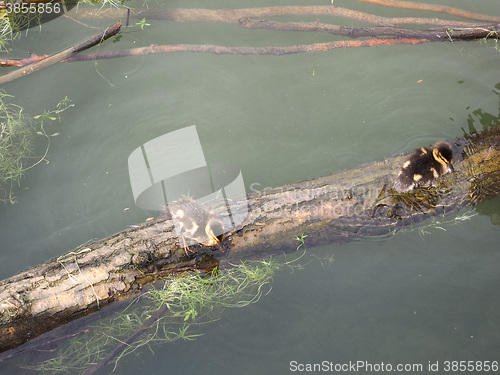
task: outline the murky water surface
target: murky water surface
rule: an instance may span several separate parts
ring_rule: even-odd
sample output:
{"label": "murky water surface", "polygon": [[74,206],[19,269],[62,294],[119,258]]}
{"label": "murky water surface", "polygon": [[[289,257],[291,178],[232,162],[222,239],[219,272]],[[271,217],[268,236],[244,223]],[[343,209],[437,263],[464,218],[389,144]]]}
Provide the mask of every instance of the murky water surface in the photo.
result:
{"label": "murky water surface", "polygon": [[[6,278],[30,266],[65,253],[86,242],[106,237],[157,214],[135,207],[126,162],[131,152],[150,139],[195,124],[208,162],[225,161],[241,167],[247,192],[328,174],[442,140],[460,137],[470,124],[479,130],[484,113],[499,118],[499,92],[493,87],[500,82],[500,52],[493,40],[345,49],[286,56],[236,56],[189,53],[166,53],[105,60],[58,64],[2,87],[32,116],[53,107],[67,95],[76,105],[61,115],[64,121],[53,129],[61,134],[51,139],[47,160],[29,172],[17,194],[18,204],[0,206],[0,277]],[[389,238],[363,240],[344,245],[310,249],[291,267],[286,266],[275,274],[270,293],[248,307],[225,310],[216,321],[194,329],[203,335],[193,340],[146,347],[120,361],[116,374],[150,373],[155,374],[288,374],[302,365],[326,362],[340,365],[363,360],[368,364],[422,364],[425,374],[431,362],[444,371],[445,361],[499,361],[498,346],[500,341],[499,242],[500,199],[405,230]],[[178,23],[149,19],[142,31],[134,18],[117,42],[108,41],[94,51],[104,51],[160,44],[190,43],[235,46],[294,45],[328,41],[339,38],[323,34],[242,29],[237,25],[214,23]],[[40,54],[55,52],[98,32],[68,18],[59,18],[30,31],[14,44],[13,55],[23,58],[28,51]],[[167,4],[151,1],[149,8],[212,8],[286,5],[282,2],[172,1]],[[454,19],[454,16],[389,8],[346,0],[335,0],[336,5],[387,16],[424,16]],[[463,1],[439,0],[439,4],[500,16],[499,0]],[[303,20],[340,23],[346,26],[360,25],[354,21],[308,16]],[[104,17],[81,21],[100,29],[116,20]],[[40,136],[38,147],[43,151],[46,139]],[[126,3],[132,7],[143,7],[142,1]],[[292,5],[304,5],[297,1],[288,1]],[[302,20],[299,16],[282,20]]]}

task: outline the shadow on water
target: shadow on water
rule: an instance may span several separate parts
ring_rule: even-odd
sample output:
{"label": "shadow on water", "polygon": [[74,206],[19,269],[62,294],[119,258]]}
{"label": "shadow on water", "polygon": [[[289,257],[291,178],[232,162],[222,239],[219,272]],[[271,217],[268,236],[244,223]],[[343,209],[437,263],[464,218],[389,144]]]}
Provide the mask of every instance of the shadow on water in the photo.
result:
{"label": "shadow on water", "polygon": [[[462,128],[464,135],[472,134],[478,131],[477,126],[481,125],[481,130],[485,130],[500,125],[500,83],[497,83],[492,91],[494,94],[498,96],[499,101],[498,108],[498,112],[496,115],[485,111],[480,108],[476,109],[469,113],[467,119],[468,127],[468,131]],[[498,209],[500,205],[500,199],[496,198],[485,203],[479,204],[476,208],[477,212],[488,217],[493,225],[500,226],[500,215],[498,215]]]}
{"label": "shadow on water", "polygon": [[[482,131],[496,126],[500,124],[500,83],[497,83],[494,87],[496,88],[491,91],[499,97],[498,113],[495,115],[484,111],[480,108],[472,111],[467,117],[468,129],[468,133],[463,127],[462,129],[465,135],[474,133],[478,131],[475,125],[478,121],[482,126]],[[470,107],[466,108],[470,110]]]}

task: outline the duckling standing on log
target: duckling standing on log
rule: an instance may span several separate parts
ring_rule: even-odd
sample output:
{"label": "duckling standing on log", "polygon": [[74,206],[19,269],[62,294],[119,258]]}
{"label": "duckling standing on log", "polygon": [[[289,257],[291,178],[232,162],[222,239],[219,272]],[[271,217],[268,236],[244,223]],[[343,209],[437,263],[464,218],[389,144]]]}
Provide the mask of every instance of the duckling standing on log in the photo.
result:
{"label": "duckling standing on log", "polygon": [[404,163],[400,172],[393,184],[394,189],[400,193],[407,192],[416,188],[430,185],[441,176],[449,172],[454,172],[452,161],[453,154],[450,144],[441,141],[430,148],[420,148],[415,150],[410,156],[408,160]]}
{"label": "duckling standing on log", "polygon": [[193,242],[200,243],[206,246],[212,246],[217,244],[223,239],[224,227],[222,222],[218,217],[214,210],[205,208],[202,204],[190,198],[184,198],[169,205],[169,209],[173,218],[177,221],[181,232],[181,236],[186,254],[188,256],[188,251],[195,254],[195,251],[191,250],[186,242],[186,237]]}

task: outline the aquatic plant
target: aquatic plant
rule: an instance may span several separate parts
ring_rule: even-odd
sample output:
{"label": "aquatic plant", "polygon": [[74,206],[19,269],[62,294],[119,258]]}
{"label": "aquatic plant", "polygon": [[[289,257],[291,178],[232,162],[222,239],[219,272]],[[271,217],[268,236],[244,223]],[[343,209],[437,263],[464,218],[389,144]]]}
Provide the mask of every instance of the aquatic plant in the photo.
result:
{"label": "aquatic plant", "polygon": [[[42,374],[80,374],[89,370],[92,374],[94,366],[100,363],[112,349],[121,343],[126,343],[113,360],[115,369],[121,358],[137,351],[144,346],[151,348],[153,344],[162,344],[176,341],[180,339],[188,341],[193,340],[202,335],[195,327],[217,320],[226,308],[243,307],[256,302],[271,289],[269,285],[275,272],[281,268],[281,264],[270,260],[243,263],[223,271],[216,268],[208,274],[188,273],[164,279],[162,287],[155,287],[141,296],[119,313],[105,318],[96,325],[88,328],[89,332],[71,338],[55,352],[53,357],[29,368],[37,371]],[[140,329],[153,317],[153,322],[144,330]],[[135,337],[134,332],[142,332]],[[133,336],[134,340],[126,339]]]}
{"label": "aquatic plant", "polygon": [[26,125],[28,118],[24,116],[22,108],[14,104],[7,103],[6,99],[12,97],[1,91],[0,92],[0,199],[9,201],[14,204],[16,198],[13,196],[12,189],[15,184],[19,185],[24,173],[24,164],[32,154],[34,149],[33,134],[32,130]]}
{"label": "aquatic plant", "polygon": [[135,24],[137,25],[142,29],[140,30],[144,30],[144,26],[151,26],[149,25],[151,24],[147,23],[145,18],[144,18],[139,22]]}
{"label": "aquatic plant", "polygon": [[[58,135],[59,133],[48,134],[49,123],[57,120],[61,121],[60,113],[73,106],[70,100],[66,97],[58,103],[55,110],[46,110],[40,115],[35,116],[31,118],[23,113],[23,108],[15,104],[8,103],[7,101],[11,96],[0,90],[0,201],[15,203],[14,186],[20,187],[22,179],[27,171],[37,165],[44,160],[50,147],[50,138]],[[34,158],[35,138],[36,134],[43,136],[47,139],[47,144],[43,156],[38,158],[38,160],[30,163],[30,159]]]}
{"label": "aquatic plant", "polygon": [[301,243],[297,246],[297,250],[301,249],[299,248],[303,246],[305,247],[305,238],[309,236],[302,233],[301,237],[296,236],[295,239],[296,240],[300,242]]}

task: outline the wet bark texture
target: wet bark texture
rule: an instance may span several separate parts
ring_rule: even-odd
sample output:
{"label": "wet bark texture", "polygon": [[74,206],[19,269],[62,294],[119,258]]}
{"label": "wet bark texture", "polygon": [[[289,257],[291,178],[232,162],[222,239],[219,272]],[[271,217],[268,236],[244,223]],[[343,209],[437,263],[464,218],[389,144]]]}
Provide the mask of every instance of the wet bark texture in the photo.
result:
{"label": "wet bark texture", "polygon": [[43,333],[113,301],[139,292],[142,285],[161,275],[188,270],[210,269],[216,265],[227,267],[242,260],[266,258],[273,255],[296,251],[298,243],[295,237],[307,234],[305,242],[308,247],[348,241],[365,236],[383,235],[436,215],[455,213],[465,206],[484,201],[500,193],[500,126],[450,142],[453,146],[455,173],[443,176],[435,187],[408,194],[398,194],[390,187],[407,155],[396,156],[331,175],[250,194],[238,204],[248,204],[249,214],[239,230],[227,234],[223,244],[224,252],[219,248],[197,248],[199,254],[193,258],[187,257],[178,239],[171,219],[161,218],[127,230],[31,268],[0,282],[0,351],[13,348]]}

